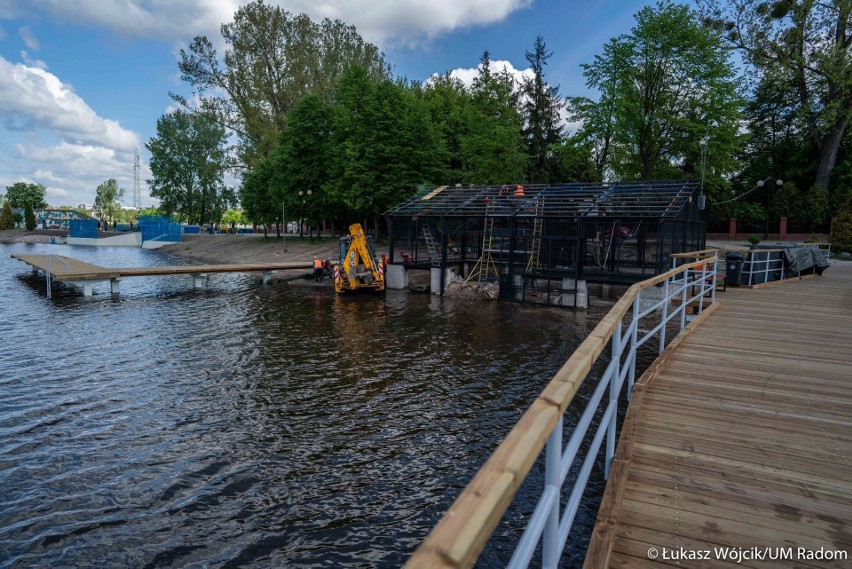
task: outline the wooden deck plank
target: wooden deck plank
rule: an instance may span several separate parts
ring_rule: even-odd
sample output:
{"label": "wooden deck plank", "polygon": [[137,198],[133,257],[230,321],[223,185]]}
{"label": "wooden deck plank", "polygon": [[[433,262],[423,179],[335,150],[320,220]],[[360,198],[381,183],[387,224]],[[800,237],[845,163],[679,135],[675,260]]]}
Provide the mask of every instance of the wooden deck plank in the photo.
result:
{"label": "wooden deck plank", "polygon": [[[677,566],[712,567],[846,567],[851,561],[790,560],[733,562],[719,559],[688,563],[648,558],[647,549],[667,547],[706,548],[714,545],[746,548],[779,546],[852,550],[852,263],[836,263],[821,277],[763,289],[739,290],[732,288],[722,296],[718,311],[684,340],[645,389],[632,431],[629,455],[625,456],[619,503],[607,505],[609,555],[596,554],[606,565],[587,558],[586,567],[654,567]],[[589,549],[595,546],[597,527]]]}
{"label": "wooden deck plank", "polygon": [[[305,269],[313,268],[312,262],[305,261],[281,263],[212,264],[200,265],[192,265],[112,268],[102,267],[60,255],[51,255],[50,273],[55,280],[63,281],[107,280],[115,278],[151,276],[158,276],[236,272],[258,272]],[[47,271],[47,255],[25,255],[13,254],[12,257],[28,264],[43,271]]]}

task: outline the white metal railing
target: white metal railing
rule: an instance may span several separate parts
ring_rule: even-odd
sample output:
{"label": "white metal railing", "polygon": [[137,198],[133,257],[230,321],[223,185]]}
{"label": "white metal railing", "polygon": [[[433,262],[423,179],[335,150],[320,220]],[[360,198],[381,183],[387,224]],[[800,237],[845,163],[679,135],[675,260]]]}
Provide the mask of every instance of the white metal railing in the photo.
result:
{"label": "white metal railing", "polygon": [[[717,256],[713,255],[677,267],[664,274],[633,285],[574,353],[501,444],[408,562],[408,567],[472,566],[512,499],[546,442],[544,487],[508,567],[527,567],[541,541],[543,567],[557,567],[597,456],[605,438],[605,477],[609,477],[615,450],[619,398],[626,379],[629,401],[635,379],[637,349],[655,336],[659,338],[658,352],[665,350],[667,324],[676,318],[682,330],[688,319],[688,307],[694,307],[697,316],[715,301]],[[564,412],[594,364],[608,344],[611,357],[566,445],[562,441]],[[566,480],[576,461],[596,414],[605,405],[600,421],[594,429],[564,509],[560,512],[560,500]],[[640,322],[654,318],[647,331],[640,331]]]}
{"label": "white metal railing", "polygon": [[70,267],[68,263],[62,258],[48,253],[46,256],[46,268],[45,272],[46,284],[46,296],[48,299],[52,298],[51,286],[52,282],[51,269],[51,258],[54,257],[59,261],[64,264],[66,268],[66,272],[70,272]]}
{"label": "white metal railing", "polygon": [[[748,274],[748,287],[773,281],[781,281],[791,278],[797,278],[801,277],[801,271],[792,272],[785,268],[784,249],[752,249],[745,252],[744,269]],[[826,252],[826,258],[830,258],[831,247],[830,243],[801,244],[801,248],[816,248],[822,250],[823,246],[827,246]]]}

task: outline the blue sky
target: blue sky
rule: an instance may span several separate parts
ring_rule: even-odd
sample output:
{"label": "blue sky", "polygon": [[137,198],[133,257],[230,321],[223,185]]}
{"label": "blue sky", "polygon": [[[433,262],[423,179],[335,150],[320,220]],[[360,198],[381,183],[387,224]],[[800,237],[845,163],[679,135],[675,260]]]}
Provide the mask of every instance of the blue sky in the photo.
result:
{"label": "blue sky", "polygon": [[[206,35],[215,43],[220,37],[217,29],[246,0],[0,0],[0,194],[5,186],[21,180],[45,184],[50,205],[74,205],[93,202],[97,184],[113,176],[126,191],[124,204],[131,204],[134,148],[141,154],[143,205],[152,205],[144,179],[150,176],[144,143],[155,134],[156,121],[170,106],[169,91],[189,94],[189,88],[180,82],[177,66],[179,50],[189,44],[195,35]],[[506,61],[518,72],[528,67],[523,54],[540,34],[554,54],[546,70],[548,82],[559,85],[562,96],[587,95],[580,64],[590,62],[610,38],[630,31],[635,13],[650,2],[638,0],[312,0],[266,0],[293,12],[304,12],[316,19],[335,17],[355,26],[362,35],[383,50],[396,75],[422,80],[434,73],[453,71],[462,78],[471,76],[484,49],[491,51],[493,61]]]}

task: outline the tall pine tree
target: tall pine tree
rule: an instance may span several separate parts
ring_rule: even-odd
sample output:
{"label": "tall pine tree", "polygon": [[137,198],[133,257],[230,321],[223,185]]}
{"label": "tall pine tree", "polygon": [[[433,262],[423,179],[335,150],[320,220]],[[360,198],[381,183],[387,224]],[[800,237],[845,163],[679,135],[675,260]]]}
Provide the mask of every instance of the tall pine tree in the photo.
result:
{"label": "tall pine tree", "polygon": [[544,78],[544,68],[553,53],[547,51],[543,38],[538,35],[532,52],[526,52],[526,57],[534,76],[525,80],[522,87],[524,97],[522,106],[525,123],[523,134],[526,141],[529,156],[528,181],[535,183],[549,183],[559,174],[560,156],[556,149],[562,138],[562,129],[560,123],[560,111],[564,105],[558,93],[558,86],[548,85]]}

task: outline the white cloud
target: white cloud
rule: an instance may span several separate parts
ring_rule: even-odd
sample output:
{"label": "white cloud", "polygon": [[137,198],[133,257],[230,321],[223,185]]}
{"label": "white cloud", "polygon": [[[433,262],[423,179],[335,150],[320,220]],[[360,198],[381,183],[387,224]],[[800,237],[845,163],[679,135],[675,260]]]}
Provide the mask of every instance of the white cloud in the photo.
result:
{"label": "white cloud", "polygon": [[27,51],[21,49],[20,56],[26,65],[44,70],[48,69],[47,68],[47,64],[43,61],[38,59],[34,60],[30,57]]}
{"label": "white cloud", "polygon": [[[522,83],[526,79],[531,78],[535,75],[530,67],[522,70],[515,69],[511,62],[503,60],[493,60],[489,66],[493,74],[501,73],[506,70],[518,83]],[[467,87],[471,87],[473,83],[474,78],[479,75],[481,68],[481,64],[474,68],[456,68],[450,72],[450,76],[458,79]]]}
{"label": "white cloud", "polygon": [[277,3],[283,7],[294,12],[305,12],[315,19],[325,18],[338,19],[355,26],[364,38],[379,45],[396,44],[411,44],[452,31],[469,27],[487,25],[500,22],[513,12],[531,5],[533,0],[328,0],[318,2],[314,0],[290,0]]}
{"label": "white cloud", "polygon": [[66,140],[102,144],[111,148],[131,149],[140,145],[138,134],[121,127],[117,121],[101,118],[74,92],[72,87],[64,83],[56,76],[40,67],[12,63],[0,56],[0,115],[3,119],[5,127],[10,130],[30,130],[45,129]]}
{"label": "white cloud", "polygon": [[[129,194],[125,201],[132,198],[133,150],[141,146],[139,134],[122,127],[117,121],[101,117],[67,84],[47,70],[43,62],[30,60],[27,52],[21,52],[25,63],[13,63],[0,56],[0,120],[5,131],[0,139],[0,167],[6,174],[0,185],[13,183],[22,179],[46,185],[50,205],[75,205],[93,200],[96,186],[108,178],[116,178]],[[142,180],[149,176],[146,163],[141,174]]]}
{"label": "white cloud", "polygon": [[[133,151],[117,150],[91,144],[76,144],[65,142],[51,145],[40,140],[30,143],[20,143],[11,145],[10,157],[14,162],[25,166],[31,175],[23,176],[19,179],[46,185],[47,201],[52,205],[76,205],[80,203],[91,203],[94,199],[96,187],[108,178],[115,178],[125,191],[123,203],[132,204],[133,171]],[[150,177],[150,171],[144,157],[141,161],[142,170],[139,175],[142,183],[143,204],[149,205],[151,201],[144,180]],[[19,180],[8,180],[8,184]]]}
{"label": "white cloud", "polygon": [[[390,44],[411,44],[455,30],[500,22],[513,12],[531,6],[532,0],[274,0],[269,2],[293,13],[304,12],[316,20],[326,17],[333,19],[338,18],[350,25],[354,25],[365,39],[383,46]],[[232,20],[234,12],[241,6],[247,4],[248,0],[62,0],[30,0],[27,8],[15,4],[14,0],[0,0],[0,14],[7,9],[17,13],[27,9],[45,12],[61,20],[101,26],[126,36],[158,37],[183,42],[196,35],[207,35],[211,40],[218,35],[219,26]]]}
{"label": "white cloud", "polygon": [[40,45],[38,41],[33,34],[29,26],[23,26],[18,29],[19,35],[24,43],[29,49],[33,51],[37,51],[40,49]]}

